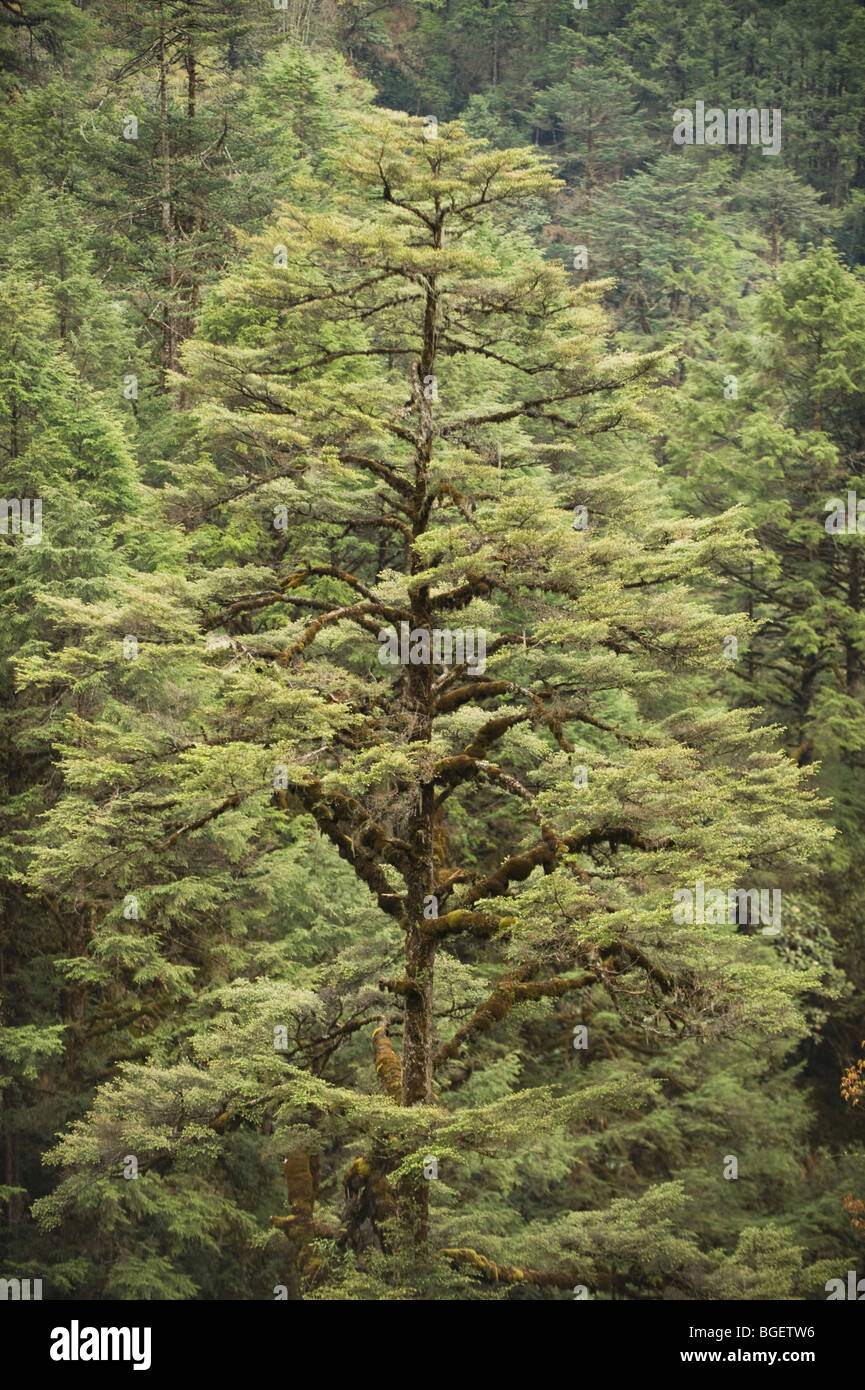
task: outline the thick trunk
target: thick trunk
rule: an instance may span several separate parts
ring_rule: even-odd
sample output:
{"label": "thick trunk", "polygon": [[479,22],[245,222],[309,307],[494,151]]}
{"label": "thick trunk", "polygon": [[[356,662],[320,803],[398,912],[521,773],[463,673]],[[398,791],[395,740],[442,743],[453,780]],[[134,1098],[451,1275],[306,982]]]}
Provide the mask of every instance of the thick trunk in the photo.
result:
{"label": "thick trunk", "polygon": [[[432,1105],[434,1033],[433,995],[434,989],[435,939],[425,932],[424,901],[434,890],[434,832],[435,788],[432,782],[422,782],[418,788],[408,833],[412,848],[410,877],[407,886],[405,960],[406,989],[402,1061],[402,1105]],[[422,388],[434,373],[437,345],[439,297],[436,282],[432,276],[427,292],[422,330],[423,348],[414,387],[418,413],[418,443],[415,460],[414,533],[419,536],[428,529],[427,493],[435,432],[430,400]],[[406,686],[406,711],[413,740],[428,743],[432,738],[433,694],[433,672],[430,664],[409,665]],[[419,1175],[401,1182],[399,1193],[401,1219],[406,1236],[416,1248],[426,1245],[428,1224],[428,1183]],[[411,606],[412,628],[431,631],[434,620],[426,587],[414,592]],[[422,567],[421,558],[412,553],[410,564],[412,573]],[[435,235],[436,246],[441,246],[442,235],[440,226]]]}
{"label": "thick trunk", "polygon": [[[408,924],[405,943],[405,974],[407,985],[405,997],[402,1060],[402,1105],[407,1106],[431,1104],[433,1100],[432,1082],[434,1039],[433,991],[434,987],[435,939],[423,930],[425,897],[433,892],[434,785],[421,784],[410,829],[410,841],[412,845],[412,874],[408,885],[407,904]],[[398,1191],[401,1224],[405,1241],[419,1251],[427,1245],[429,1184],[418,1174],[401,1181]],[[415,737],[428,741],[431,734],[431,667],[419,665],[409,667],[408,701],[415,726]],[[414,626],[430,626],[424,591]]]}
{"label": "thick trunk", "polygon": [[435,953],[435,941],[425,934],[416,926],[411,926],[407,934],[405,955],[407,979],[409,983],[405,1004],[403,1047],[402,1051],[403,1073],[402,1105],[432,1104],[433,992]]}

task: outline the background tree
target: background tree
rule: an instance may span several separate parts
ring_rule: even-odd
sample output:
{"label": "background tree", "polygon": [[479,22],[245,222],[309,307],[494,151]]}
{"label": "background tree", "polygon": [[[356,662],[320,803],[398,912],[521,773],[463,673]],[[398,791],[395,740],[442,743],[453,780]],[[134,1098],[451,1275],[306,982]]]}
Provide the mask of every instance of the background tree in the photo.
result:
{"label": "background tree", "polygon": [[[856,759],[861,741],[859,579],[859,541],[856,534],[830,527],[830,500],[858,487],[863,310],[862,287],[827,245],[789,268],[755,300],[753,319],[761,337],[744,334],[723,340],[724,365],[700,364],[683,399],[682,422],[690,441],[667,442],[666,453],[685,478],[685,504],[720,512],[735,498],[744,506],[763,544],[759,563],[748,556],[732,567],[731,607],[746,610],[762,623],[743,662],[732,669],[745,701],[759,700],[769,715],[785,723],[790,750],[798,763],[821,762],[824,787],[832,793],[836,816],[846,835],[831,853],[846,853],[858,834]],[[725,398],[720,376],[729,367],[738,382],[736,399]],[[839,896],[832,901],[832,918],[839,926],[847,911]],[[699,462],[694,462],[694,439],[700,439]],[[829,874],[834,882],[840,867],[836,862]]]}

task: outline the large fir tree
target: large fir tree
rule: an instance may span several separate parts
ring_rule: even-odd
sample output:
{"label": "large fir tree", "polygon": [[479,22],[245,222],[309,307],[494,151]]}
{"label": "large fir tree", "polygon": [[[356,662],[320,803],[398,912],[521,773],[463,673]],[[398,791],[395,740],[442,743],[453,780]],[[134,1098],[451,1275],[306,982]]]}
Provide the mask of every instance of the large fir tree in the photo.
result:
{"label": "large fir tree", "polygon": [[[746,629],[688,596],[688,583],[743,542],[730,520],[672,521],[649,458],[650,396],[670,366],[662,356],[608,353],[600,284],[577,285],[518,228],[554,179],[534,151],[493,151],[454,126],[359,111],[346,135],[344,189],[289,205],[205,306],[200,335],[185,348],[184,400],[195,403],[208,449],[169,500],[169,514],[184,521],[197,562],[169,638],[176,678],[153,705],[148,656],[105,713],[75,723],[74,779],[48,823],[32,874],[63,902],[101,874],[90,953],[145,982],[191,977],[191,1011],[155,1033],[149,1063],[127,1065],[56,1152],[68,1173],[40,1216],[81,1230],[99,1206],[105,1267],[94,1287],[206,1288],[215,1276],[184,1250],[193,1228],[205,1248],[229,1230],[245,1297],[268,1296],[253,1273],[261,1192],[247,1189],[236,1168],[256,1132],[263,1136],[254,1169],[283,1152],[290,1213],[273,1217],[284,1243],[279,1284],[295,1295],[408,1297],[478,1276],[503,1286],[698,1291],[782,1276],[792,1292],[799,1258],[778,1236],[744,1235],[736,1275],[684,1233],[682,1187],[643,1184],[598,1216],[589,1193],[538,1209],[519,1184],[571,1180],[605,1128],[618,1125],[623,1153],[636,1116],[665,1111],[661,1082],[628,1066],[561,1069],[561,1054],[604,1045],[622,1019],[631,1049],[641,1036],[661,1047],[800,1031],[794,997],[818,977],[781,961],[776,943],[740,908],[686,923],[673,912],[676,888],[772,889],[796,912],[792,874],[821,838],[795,766],[709,692],[731,633]],[[346,929],[299,951],[297,925],[268,922],[275,886],[290,860],[292,825],[314,827],[335,899],[356,884]],[[517,1026],[520,1052],[495,1050],[496,1032]],[[151,1265],[129,1242],[144,1215]],[[379,1098],[363,1058],[364,1035],[383,1091]],[[634,1238],[645,1222],[656,1232],[649,1249]],[[724,1140],[705,1172],[721,1177]],[[199,638],[183,630],[196,607]],[[121,1180],[129,1155],[141,1176]],[[459,1193],[485,1193],[464,1209]]]}

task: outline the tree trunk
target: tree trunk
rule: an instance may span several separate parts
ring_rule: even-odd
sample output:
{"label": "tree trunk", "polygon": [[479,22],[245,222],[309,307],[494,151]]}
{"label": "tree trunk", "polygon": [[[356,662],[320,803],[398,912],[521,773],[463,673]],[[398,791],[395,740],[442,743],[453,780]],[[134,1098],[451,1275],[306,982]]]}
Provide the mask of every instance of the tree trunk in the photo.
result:
{"label": "tree trunk", "polygon": [[162,388],[166,389],[168,373],[174,369],[175,359],[173,295],[175,284],[173,218],[172,220],[170,144],[168,124],[167,65],[163,9],[160,4],[159,68],[160,104],[161,198],[161,221],[167,256],[167,294],[163,305],[162,326],[162,363],[161,380]]}
{"label": "tree trunk", "polygon": [[196,113],[197,87],[197,71],[195,55],[191,45],[186,54],[185,63],[187,74],[187,114],[190,119],[194,118]]}

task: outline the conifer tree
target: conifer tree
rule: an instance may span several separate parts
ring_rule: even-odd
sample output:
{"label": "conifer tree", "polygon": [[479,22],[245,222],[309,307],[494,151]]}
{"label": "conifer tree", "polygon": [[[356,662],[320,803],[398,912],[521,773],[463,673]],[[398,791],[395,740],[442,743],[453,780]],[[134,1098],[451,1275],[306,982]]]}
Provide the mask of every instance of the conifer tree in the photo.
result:
{"label": "conifer tree", "polygon": [[[679,424],[664,448],[672,465],[685,479],[681,491],[683,507],[721,513],[735,499],[760,540],[760,552],[725,567],[730,608],[745,610],[760,624],[745,652],[729,671],[741,703],[758,703],[785,727],[789,751],[799,765],[820,763],[822,787],[833,799],[833,818],[842,831],[824,865],[825,912],[856,981],[861,981],[861,933],[850,881],[862,818],[858,769],[863,745],[862,706],[861,540],[848,523],[848,498],[861,492],[860,437],[863,393],[862,358],[865,302],[859,278],[846,269],[828,243],[785,268],[754,302],[753,331],[722,337],[716,346],[718,361],[701,364],[687,383]],[[735,397],[723,389],[723,380],[736,379]]]}
{"label": "conifer tree", "polygon": [[[80,611],[107,595],[121,567],[115,552],[125,516],[142,502],[131,456],[121,426],[77,372],[64,350],[52,297],[34,281],[21,278],[20,265],[15,276],[0,281],[0,473],[3,483],[0,554],[3,620],[0,647],[0,708],[2,712],[2,871],[0,1062],[2,1069],[4,1184],[9,1227],[19,1225],[26,1198],[42,1188],[37,1136],[46,1122],[59,1126],[80,1103],[80,1091],[95,1074],[84,1036],[85,991],[79,978],[64,974],[61,962],[79,956],[86,942],[91,906],[79,900],[60,913],[49,891],[31,897],[25,886],[32,829],[59,792],[53,741],[64,716],[87,707],[94,677],[92,667],[68,681],[61,651],[80,634]],[[38,663],[41,677],[32,683],[20,673],[31,659]],[[83,288],[83,276],[75,282],[83,305],[99,287]]]}
{"label": "conifer tree", "polygon": [[[602,282],[578,284],[513,225],[513,210],[552,193],[556,180],[535,150],[492,150],[454,125],[358,111],[344,144],[344,183],[324,198],[290,203],[203,307],[200,333],[184,347],[183,399],[196,406],[203,452],[166,498],[166,517],[186,527],[193,569],[171,587],[129,682],[109,678],[110,706],[77,716],[62,741],[68,788],[45,824],[29,881],[93,907],[93,931],[78,968],[110,990],[112,976],[190,994],[185,1023],[163,1014],[146,1061],[126,1063],[52,1155],[66,1170],[56,1193],[36,1205],[42,1224],[84,1234],[100,1209],[99,1257],[85,1275],[93,1292],[168,1288],[173,1298],[212,1288],[227,1244],[242,1297],[267,1297],[260,1260],[289,1297],[403,1297],[497,1288],[685,1291],[808,1287],[784,1233],[741,1230],[737,1253],[709,1253],[686,1227],[683,1185],[661,1182],[598,1209],[535,1208],[518,1183],[572,1175],[612,1125],[626,1154],[639,1116],[666,1108],[660,1079],[625,1064],[580,1076],[542,1053],[551,1035],[568,1054],[611,1036],[610,1017],[665,1048],[802,1034],[795,999],[820,973],[782,959],[772,925],[742,907],[735,890],[779,893],[794,912],[793,878],[823,839],[802,774],[743,713],[727,711],[710,693],[731,634],[745,635],[746,621],[717,614],[688,590],[712,566],[741,553],[741,534],[729,517],[674,520],[650,457],[653,392],[671,368],[665,355],[609,352]],[[334,900],[312,950],[296,917],[279,921],[280,885],[290,882],[297,836],[320,845],[317,888]],[[280,1153],[290,1210],[261,1226]],[[673,907],[715,887],[706,920]],[[119,619],[106,607],[87,615],[93,641]],[[130,920],[120,906],[131,892],[143,909]],[[125,1156],[134,1156],[139,1177],[123,1182]],[[494,1049],[516,1029],[520,1051]]]}

